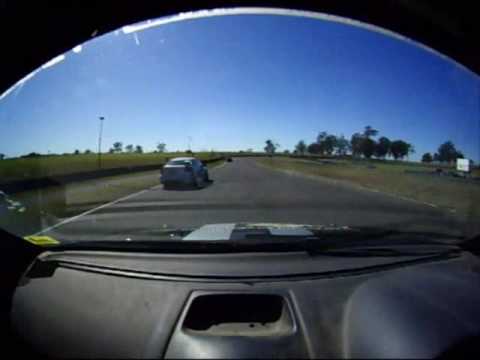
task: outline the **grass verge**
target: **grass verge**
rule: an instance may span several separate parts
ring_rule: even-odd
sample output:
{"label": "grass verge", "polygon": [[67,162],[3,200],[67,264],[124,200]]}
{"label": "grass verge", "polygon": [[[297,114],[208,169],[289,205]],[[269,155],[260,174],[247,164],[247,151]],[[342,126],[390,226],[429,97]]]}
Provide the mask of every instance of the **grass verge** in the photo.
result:
{"label": "grass verge", "polygon": [[[0,183],[4,183],[17,180],[33,179],[43,177],[64,175],[97,170],[98,168],[98,156],[95,154],[80,154],[78,155],[57,155],[43,156],[32,158],[20,158],[8,159],[0,161]],[[159,165],[165,163],[166,159],[175,157],[186,156],[191,156],[184,153],[152,153],[138,154],[122,153],[120,154],[102,154],[102,169],[107,169],[123,167],[147,165]],[[205,160],[218,157],[218,154],[208,153],[195,153],[194,156],[200,159]]]}
{"label": "grass verge", "polygon": [[[14,199],[26,205],[29,210],[33,212],[52,214],[58,217],[72,216],[78,213],[115,200],[128,195],[160,184],[159,179],[160,172],[158,170],[131,174],[114,176],[68,184],[64,186],[56,186],[35,190],[15,194]],[[208,168],[212,169],[222,164],[224,160],[221,160],[208,164]]]}
{"label": "grass verge", "polygon": [[[340,180],[346,183],[398,196],[404,197],[450,210],[464,216],[480,218],[480,184],[465,182],[438,176],[407,174],[404,170],[410,170],[410,166],[384,163],[369,164],[365,162],[357,163],[347,160],[331,164],[321,164],[309,161],[285,158],[258,158],[257,163],[272,169],[293,172],[318,177]],[[413,170],[418,170],[419,166],[414,166]]]}

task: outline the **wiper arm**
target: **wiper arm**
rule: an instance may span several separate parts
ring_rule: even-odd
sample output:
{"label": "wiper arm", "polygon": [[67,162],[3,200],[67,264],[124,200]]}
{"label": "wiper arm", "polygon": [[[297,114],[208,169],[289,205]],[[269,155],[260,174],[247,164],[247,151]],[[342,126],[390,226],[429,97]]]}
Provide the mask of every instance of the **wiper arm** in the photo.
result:
{"label": "wiper arm", "polygon": [[316,236],[325,240],[345,241],[356,240],[354,241],[363,240],[374,240],[390,238],[392,237],[409,238],[415,239],[416,243],[420,237],[425,242],[431,243],[444,244],[441,240],[457,241],[464,240],[466,237],[449,234],[431,232],[411,231],[404,231],[400,230],[371,227],[352,227],[345,230],[325,230],[321,229],[313,231]]}
{"label": "wiper arm", "polygon": [[[334,256],[400,256],[435,255],[443,251],[450,251],[461,248],[439,241],[438,234],[411,232],[405,232],[372,228],[349,228],[345,230],[332,230],[312,229],[313,234],[308,236],[258,235],[237,240],[217,240],[213,241],[203,240],[190,241],[170,238],[165,240],[101,241],[71,242],[49,247],[52,251],[73,250],[82,250],[144,252],[179,253],[220,253],[243,252],[280,252],[305,251],[312,255],[319,254],[326,254]],[[409,245],[408,250],[404,247],[399,250],[398,245]],[[427,249],[421,249],[417,246],[427,246]],[[447,236],[451,240],[455,237]]]}
{"label": "wiper arm", "polygon": [[320,239],[314,238],[278,239],[272,240],[258,240],[254,239],[235,241],[187,241],[183,240],[179,241],[98,241],[78,242],[49,246],[48,249],[54,251],[88,250],[99,251],[132,252],[163,253],[178,253],[199,254],[222,253],[253,252],[306,252],[312,256],[323,255],[345,257],[384,257],[417,256],[434,256],[458,253],[462,251],[459,247],[443,245],[418,249],[409,246],[406,250],[393,247],[375,246],[355,245],[325,243]]}
{"label": "wiper arm", "polygon": [[136,252],[150,252],[195,253],[218,252],[226,252],[231,251],[232,246],[226,242],[210,241],[158,240],[138,241],[140,240],[130,241],[123,240],[121,241],[114,241],[109,240],[105,241],[82,241],[66,243],[62,243],[58,245],[48,247],[49,250],[56,251],[88,250],[103,251]]}
{"label": "wiper arm", "polygon": [[467,239],[458,245],[464,250],[469,251],[475,254],[480,254],[480,234],[477,234]]}
{"label": "wiper arm", "polygon": [[301,241],[288,239],[268,240],[249,239],[247,240],[215,240],[211,241],[205,240],[197,240],[193,241],[181,240],[172,240],[124,241],[83,241],[64,243],[57,245],[48,246],[48,249],[54,251],[64,251],[81,250],[86,251],[90,250],[99,251],[147,252],[152,253],[221,253],[244,252],[274,252],[297,251],[304,251],[306,248]]}
{"label": "wiper arm", "polygon": [[412,249],[402,249],[379,247],[362,247],[331,249],[333,248],[320,249],[322,248],[308,249],[308,253],[313,256],[318,255],[323,255],[345,257],[393,257],[424,256],[432,256],[451,255],[459,253],[463,250],[457,247],[446,246],[442,249],[437,248],[424,250]]}

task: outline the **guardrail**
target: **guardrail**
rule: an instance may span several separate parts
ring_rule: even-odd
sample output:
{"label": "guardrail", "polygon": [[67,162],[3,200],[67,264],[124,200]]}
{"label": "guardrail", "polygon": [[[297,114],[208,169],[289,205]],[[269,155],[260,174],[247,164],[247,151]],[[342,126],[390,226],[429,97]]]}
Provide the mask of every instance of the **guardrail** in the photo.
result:
{"label": "guardrail", "polygon": [[[64,185],[75,182],[79,182],[112,176],[129,174],[148,171],[160,170],[166,162],[156,164],[148,165],[130,166],[96,170],[91,171],[79,172],[62,175],[54,175],[46,177],[11,181],[10,182],[0,183],[0,190],[9,193],[14,193],[54,186]],[[201,161],[206,164],[225,159],[224,157],[210,158]]]}

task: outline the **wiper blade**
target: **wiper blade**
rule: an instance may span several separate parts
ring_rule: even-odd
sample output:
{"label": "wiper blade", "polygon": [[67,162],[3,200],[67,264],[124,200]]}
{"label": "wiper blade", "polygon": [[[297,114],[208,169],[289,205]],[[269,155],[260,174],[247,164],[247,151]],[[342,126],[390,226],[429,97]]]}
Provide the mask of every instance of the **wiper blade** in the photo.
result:
{"label": "wiper blade", "polygon": [[475,254],[480,254],[480,234],[477,234],[467,239],[458,245],[464,250],[469,251]]}
{"label": "wiper blade", "polygon": [[460,253],[462,250],[457,247],[446,246],[442,248],[433,248],[420,250],[411,248],[407,249],[390,248],[380,247],[366,247],[368,248],[360,247],[355,248],[325,249],[309,249],[308,252],[311,255],[323,255],[345,257],[389,257],[430,256],[451,255]]}
{"label": "wiper blade", "polygon": [[152,253],[190,253],[194,254],[201,253],[221,253],[244,252],[272,252],[301,251],[305,250],[305,246],[296,241],[284,240],[269,241],[250,239],[238,241],[225,240],[201,241],[197,240],[193,241],[179,240],[171,241],[167,240],[149,241],[83,241],[64,243],[49,246],[48,249],[54,251],[69,251],[73,250],[84,251],[92,250],[99,251],[147,252]]}
{"label": "wiper blade", "polygon": [[229,248],[228,244],[222,243],[215,241],[198,241],[168,240],[126,241],[128,240],[116,241],[107,240],[105,241],[80,241],[65,243],[65,242],[55,246],[49,246],[48,250],[59,251],[83,250],[116,251],[139,252],[205,252],[205,250],[219,251],[221,250],[225,251]]}
{"label": "wiper blade", "polygon": [[455,240],[457,241],[466,239],[465,237],[456,235],[432,232],[414,231],[408,231],[378,227],[349,227],[345,229],[311,229],[316,236],[326,240],[334,239],[347,240],[351,240],[366,239],[371,240],[387,238],[397,236],[401,237],[422,238],[422,240],[441,243],[442,240]]}
{"label": "wiper blade", "polygon": [[52,246],[47,247],[52,251],[61,251],[82,250],[126,252],[171,253],[205,254],[218,253],[259,252],[306,252],[312,256],[320,255],[346,257],[390,257],[413,256],[436,256],[457,253],[463,251],[459,247],[446,245],[433,247],[428,245],[420,248],[413,246],[367,246],[361,245],[349,246],[329,243],[325,243],[321,240],[313,238],[301,239],[293,239],[277,239],[270,241],[252,239],[236,241],[135,241],[99,241],[77,242]]}
{"label": "wiper blade", "polygon": [[[445,251],[445,246],[458,245],[450,241],[455,237],[448,235],[417,232],[408,232],[378,228],[334,228],[310,227],[311,234],[304,236],[290,236],[271,234],[267,231],[255,234],[247,234],[240,239],[220,240],[182,240],[182,237],[189,233],[192,229],[183,229],[174,231],[170,229],[162,229],[155,234],[165,236],[161,238],[156,236],[151,240],[112,240],[77,242],[63,242],[58,245],[48,247],[53,250],[89,250],[147,252],[186,253],[216,253],[239,252],[267,252],[306,251],[311,254],[328,254],[334,256],[348,256],[350,251],[351,256],[403,256],[423,254],[436,254],[440,251]],[[405,246],[399,250],[400,245],[408,245],[408,251]],[[419,248],[423,246],[428,246],[427,250]],[[450,239],[446,244],[443,239]]]}

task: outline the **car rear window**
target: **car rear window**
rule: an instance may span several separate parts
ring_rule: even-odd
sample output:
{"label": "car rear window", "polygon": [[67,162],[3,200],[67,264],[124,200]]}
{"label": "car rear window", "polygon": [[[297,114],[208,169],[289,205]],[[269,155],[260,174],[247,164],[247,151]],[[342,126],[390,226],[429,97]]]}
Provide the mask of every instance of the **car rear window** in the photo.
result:
{"label": "car rear window", "polygon": [[191,165],[191,161],[185,160],[173,160],[166,163],[169,165]]}

